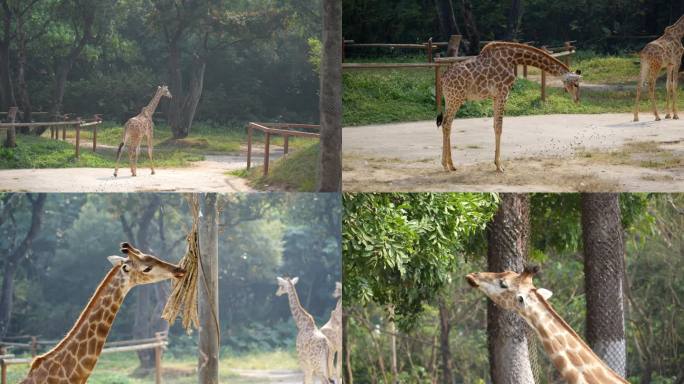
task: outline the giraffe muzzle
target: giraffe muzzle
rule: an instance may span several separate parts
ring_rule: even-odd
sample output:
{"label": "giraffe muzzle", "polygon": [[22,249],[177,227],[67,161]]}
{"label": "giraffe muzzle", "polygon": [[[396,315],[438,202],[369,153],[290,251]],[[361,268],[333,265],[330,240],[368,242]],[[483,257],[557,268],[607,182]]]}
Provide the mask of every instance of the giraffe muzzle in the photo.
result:
{"label": "giraffe muzzle", "polygon": [[466,276],[466,279],[468,283],[470,286],[475,288],[479,287],[479,284],[473,275],[474,274],[470,274]]}
{"label": "giraffe muzzle", "polygon": [[179,279],[184,277],[187,271],[181,268],[176,268],[173,273],[174,277]]}

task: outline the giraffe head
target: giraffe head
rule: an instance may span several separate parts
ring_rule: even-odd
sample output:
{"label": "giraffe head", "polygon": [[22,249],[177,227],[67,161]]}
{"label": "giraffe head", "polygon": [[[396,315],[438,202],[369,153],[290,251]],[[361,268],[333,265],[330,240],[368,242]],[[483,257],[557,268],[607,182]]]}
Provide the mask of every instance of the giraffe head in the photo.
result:
{"label": "giraffe head", "polygon": [[290,288],[293,288],[294,286],[298,281],[298,277],[291,278],[287,277],[285,278],[277,277],[278,287],[276,294],[278,296],[289,293]]}
{"label": "giraffe head", "polygon": [[158,86],[158,92],[160,92],[162,96],[170,98],[172,98],[172,95],[168,88],[168,86],[164,85],[162,86]]}
{"label": "giraffe head", "polygon": [[340,298],[342,295],[342,285],[340,282],[336,282],[335,286],[335,290],[333,293],[333,298]]}
{"label": "giraffe head", "polygon": [[520,274],[511,271],[507,271],[499,273],[489,272],[484,272],[472,273],[466,276],[467,281],[471,286],[480,290],[486,294],[495,304],[502,308],[514,311],[522,315],[526,314],[533,308],[540,303],[538,295],[545,299],[551,298],[552,292],[542,288],[536,288],[533,283],[533,276],[539,272],[539,266],[528,267]]}
{"label": "giraffe head", "polygon": [[562,79],[565,90],[572,96],[575,103],[579,103],[580,99],[580,89],[581,71],[577,70],[574,72],[568,72],[563,75]]}
{"label": "giraffe head", "polygon": [[113,256],[109,256],[108,259],[115,267],[120,265],[121,271],[129,286],[132,287],[137,285],[154,283],[172,278],[181,278],[185,275],[186,271],[178,266],[164,261],[154,256],[142,253],[141,251],[133,247],[128,243],[121,243],[121,252],[129,257]]}

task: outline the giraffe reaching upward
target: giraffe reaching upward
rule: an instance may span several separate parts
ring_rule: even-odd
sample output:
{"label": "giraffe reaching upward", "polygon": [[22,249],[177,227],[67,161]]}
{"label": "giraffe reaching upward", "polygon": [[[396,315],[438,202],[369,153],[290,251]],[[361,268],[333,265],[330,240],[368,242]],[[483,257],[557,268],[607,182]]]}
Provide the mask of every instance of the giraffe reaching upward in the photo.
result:
{"label": "giraffe reaching upward", "polygon": [[497,171],[504,172],[500,160],[500,142],[502,130],[502,123],[506,101],[516,78],[514,70],[516,65],[527,65],[537,67],[552,75],[561,77],[566,91],[571,94],[575,102],[579,102],[580,95],[579,86],[581,71],[571,72],[567,66],[543,50],[522,44],[505,42],[493,42],[486,45],[478,56],[452,66],[443,75],[441,83],[445,99],[445,113],[437,116],[437,125],[442,126],[443,134],[443,141],[442,164],[445,170],[452,171],[456,170],[452,162],[450,138],[453,119],[463,103],[467,100],[493,99],[495,142],[495,162]]}
{"label": "giraffe reaching upward", "polygon": [[114,177],[118,176],[118,166],[123,146],[130,140],[128,148],[130,165],[132,176],[136,176],[137,172],[137,161],[143,136],[147,138],[147,149],[150,162],[151,174],[155,174],[152,156],[153,148],[153,138],[154,128],[153,115],[160,101],[163,96],[171,98],[172,96],[167,86],[159,86],[154,96],[147,106],[143,107],[140,113],[127,121],[124,127],[122,142],[120,143],[117,152],[117,156]]}
{"label": "giraffe reaching upward", "polygon": [[328,322],[321,328],[321,332],[326,336],[333,346],[333,355],[337,357],[334,361],[335,373],[335,377],[338,383],[341,382],[342,356],[342,285],[340,282],[336,282],[336,286],[333,297],[338,299],[335,309],[331,312],[331,316]]}
{"label": "giraffe reaching upward", "polygon": [[298,328],[298,333],[296,341],[296,346],[299,364],[304,373],[304,384],[313,384],[314,377],[319,377],[323,383],[334,383],[333,376],[333,347],[331,343],[327,338],[317,327],[313,318],[301,305],[294,285],[298,282],[298,277],[292,278],[293,279],[277,277],[278,287],[275,295],[280,296],[287,293],[292,315]]}
{"label": "giraffe reaching upward", "polygon": [[657,39],[647,44],[640,53],[640,77],[637,86],[635,111],[634,112],[634,121],[638,121],[639,105],[639,101],[641,89],[646,81],[648,81],[649,89],[649,96],[656,122],[660,120],[657,109],[655,98],[655,85],[658,74],[662,68],[666,69],[667,78],[666,83],[666,119],[672,118],[679,119],[676,108],[679,70],[684,52],[684,47],[681,42],[684,37],[684,14],[673,25],[666,27],[663,35]]}
{"label": "giraffe reaching upward", "polygon": [[628,384],[628,382],[605,364],[587,345],[567,323],[556,313],[547,300],[551,297],[552,293],[546,289],[534,287],[533,278],[538,271],[538,267],[527,268],[520,274],[509,271],[498,273],[489,272],[473,273],[466,276],[468,283],[483,292],[497,305],[503,308],[517,312],[536,332],[549,358],[568,384],[598,384],[619,383]]}
{"label": "giraffe reaching upward", "polygon": [[81,384],[86,382],[94,368],[117,313],[126,295],[133,286],[152,283],[172,278],[180,278],[185,274],[185,270],[151,255],[144,254],[127,243],[123,243],[120,250],[129,257],[111,256],[107,257],[114,266],[100,284],[71,330],[52,350],[34,359],[28,374],[21,384],[65,383],[74,384]]}

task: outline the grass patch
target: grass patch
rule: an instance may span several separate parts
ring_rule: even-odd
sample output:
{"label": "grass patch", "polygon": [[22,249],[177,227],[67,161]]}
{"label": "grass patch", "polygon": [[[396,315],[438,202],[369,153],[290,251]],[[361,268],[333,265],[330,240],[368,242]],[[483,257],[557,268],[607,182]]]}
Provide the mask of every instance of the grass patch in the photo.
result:
{"label": "grass patch", "polygon": [[[67,142],[52,140],[41,137],[22,135],[17,135],[17,148],[0,148],[0,169],[35,168],[66,168],[79,167],[114,168],[116,158],[114,150],[98,149],[98,153],[94,153],[89,149],[82,146],[79,160],[75,158],[75,150],[73,145]],[[155,148],[154,161],[156,167],[182,167],[187,166],[193,161],[203,160],[203,156],[179,150],[159,150]],[[142,149],[138,162],[138,168],[147,167],[149,163],[147,159],[146,149]],[[128,167],[128,161],[127,154],[123,154],[121,166],[124,168]]]}
{"label": "grass patch", "polygon": [[[407,121],[430,120],[436,117],[434,81],[434,71],[430,69],[405,68],[393,70],[348,70],[343,75],[343,104],[343,125],[349,126]],[[569,113],[594,113],[631,112],[634,107],[635,92],[631,89],[619,91],[583,89],[581,103],[576,105],[562,89],[547,87],[547,100],[542,103],[540,95],[540,84],[519,78],[513,86],[506,108],[506,116]],[[639,66],[633,63],[637,58],[627,56],[611,57],[580,55],[571,67],[582,69],[585,82],[618,84],[628,82],[635,83],[638,76]],[[492,116],[491,100],[465,102],[457,114],[458,118]],[[665,89],[661,86],[656,89],[659,108],[664,110]],[[650,109],[648,98],[643,97],[640,104],[641,111],[645,113]]]}
{"label": "grass patch", "polygon": [[[239,377],[233,370],[238,369],[273,370],[297,370],[298,366],[295,353],[291,351],[276,350],[271,352],[263,352],[238,355],[223,355],[220,361],[219,370],[220,382],[256,383],[264,380],[253,380]],[[145,384],[154,382],[153,375],[142,377],[133,377],[133,373],[138,365],[138,360],[133,353],[115,353],[100,356],[94,371],[88,380],[89,384]],[[163,382],[174,384],[188,384],[197,383],[196,369],[197,365],[197,356],[189,355],[182,358],[173,358],[167,353],[163,359]],[[15,383],[23,379],[28,371],[29,365],[10,365],[8,371],[8,382]]]}
{"label": "grass patch", "polygon": [[249,170],[240,170],[231,172],[231,174],[248,179],[251,187],[258,189],[268,189],[274,187],[279,189],[290,190],[301,192],[311,192],[315,191],[317,178],[318,166],[319,144],[315,143],[304,148],[291,153],[284,157],[272,162],[269,167],[269,173],[265,178],[263,175],[263,166],[254,167]]}

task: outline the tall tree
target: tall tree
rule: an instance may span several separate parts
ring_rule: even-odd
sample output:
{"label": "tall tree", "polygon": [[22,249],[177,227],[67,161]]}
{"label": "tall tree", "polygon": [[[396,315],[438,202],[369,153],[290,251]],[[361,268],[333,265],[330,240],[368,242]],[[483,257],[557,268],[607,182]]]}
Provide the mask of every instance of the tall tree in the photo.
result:
{"label": "tall tree", "polygon": [[511,0],[511,5],[509,9],[507,21],[507,27],[506,40],[517,40],[520,36],[520,30],[523,13],[523,0]]}
{"label": "tall tree", "polygon": [[4,111],[16,104],[11,78],[10,53],[11,43],[13,39],[13,33],[12,26],[14,15],[9,0],[3,0],[0,4],[2,12],[2,31],[3,33],[0,39],[0,108]]}
{"label": "tall tree", "polygon": [[[47,195],[43,193],[35,195],[27,194],[24,196],[30,205],[31,215],[31,220],[25,235],[19,244],[13,249],[10,248],[6,257],[3,263],[3,278],[2,287],[0,293],[0,339],[4,338],[9,328],[13,303],[14,289],[14,280],[16,271],[21,260],[26,258],[32,251],[33,240],[37,237],[41,230],[45,210],[44,207]],[[3,201],[3,207],[12,210],[16,210],[20,201],[12,195],[7,195]],[[3,214],[9,214],[8,209],[3,209]]]}
{"label": "tall tree", "polygon": [[442,38],[448,41],[451,35],[460,34],[460,30],[457,23],[454,11],[453,2],[452,0],[434,0],[436,8],[439,21],[439,25],[442,36]]}
{"label": "tall tree", "polygon": [[342,38],[342,2],[338,0],[323,0],[323,52],[320,69],[320,109],[321,131],[319,157],[319,179],[317,188],[318,192],[341,192],[341,180],[342,176],[341,155],[342,138],[341,121],[342,102],[341,83],[342,75],[341,64]]}
{"label": "tall tree", "polygon": [[443,383],[453,384],[454,380],[452,371],[451,352],[449,344],[449,335],[451,327],[450,320],[450,315],[446,301],[444,297],[440,296],[438,300],[439,323],[440,327],[440,346],[442,361],[442,367]]}
{"label": "tall tree", "polygon": [[626,373],[626,347],[625,334],[624,281],[625,269],[623,232],[619,199],[619,195],[615,193],[585,193],[581,195],[582,234],[584,253],[585,290],[587,311],[586,326],[586,336],[590,346],[611,368],[624,377]]}
{"label": "tall tree", "polygon": [[[487,311],[487,328],[490,368],[492,383],[497,384],[534,384],[534,378],[530,363],[527,338],[527,326],[524,320],[512,311],[505,311],[495,306],[493,302],[489,299]],[[501,195],[501,202],[497,213],[487,227],[488,252],[488,271],[497,272],[508,270],[520,273],[524,268],[529,253],[530,231],[530,197],[526,194],[514,194],[506,193]]]}
{"label": "tall tree", "polygon": [[461,11],[464,21],[464,28],[465,36],[468,41],[467,50],[467,55],[475,55],[479,54],[480,36],[477,26],[475,17],[473,14],[473,8],[471,0],[461,0]]}

